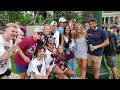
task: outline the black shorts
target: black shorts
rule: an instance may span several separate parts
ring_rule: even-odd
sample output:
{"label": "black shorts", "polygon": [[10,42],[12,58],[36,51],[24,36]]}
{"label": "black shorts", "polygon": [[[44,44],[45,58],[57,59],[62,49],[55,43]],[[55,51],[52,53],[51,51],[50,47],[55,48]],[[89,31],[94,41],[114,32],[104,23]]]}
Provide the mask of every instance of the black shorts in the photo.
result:
{"label": "black shorts", "polygon": [[6,75],[9,76],[11,74],[11,70],[9,69],[6,70],[8,71],[4,72],[6,73],[0,74],[0,78],[1,78]]}
{"label": "black shorts", "polygon": [[108,66],[112,68],[116,66],[117,64],[116,56],[105,56],[107,63]]}

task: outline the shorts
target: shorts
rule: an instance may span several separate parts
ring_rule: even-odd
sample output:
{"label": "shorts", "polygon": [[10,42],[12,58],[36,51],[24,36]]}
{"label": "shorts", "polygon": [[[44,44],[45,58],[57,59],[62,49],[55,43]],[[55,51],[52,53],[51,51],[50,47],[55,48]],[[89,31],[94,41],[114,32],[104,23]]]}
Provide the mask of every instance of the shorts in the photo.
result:
{"label": "shorts", "polygon": [[5,73],[1,74],[0,73],[0,78],[1,78],[7,75],[8,76],[10,76],[11,72],[10,68],[9,70],[8,68],[7,71]]}
{"label": "shorts", "polygon": [[107,63],[108,66],[112,68],[116,66],[117,65],[117,61],[116,56],[105,56]]}
{"label": "shorts", "polygon": [[19,73],[23,73],[27,71],[28,67],[29,66],[21,66],[17,64],[16,63],[16,68]]}
{"label": "shorts", "polygon": [[95,69],[100,69],[102,58],[102,56],[97,56],[88,54],[88,66],[92,66],[92,63]]}

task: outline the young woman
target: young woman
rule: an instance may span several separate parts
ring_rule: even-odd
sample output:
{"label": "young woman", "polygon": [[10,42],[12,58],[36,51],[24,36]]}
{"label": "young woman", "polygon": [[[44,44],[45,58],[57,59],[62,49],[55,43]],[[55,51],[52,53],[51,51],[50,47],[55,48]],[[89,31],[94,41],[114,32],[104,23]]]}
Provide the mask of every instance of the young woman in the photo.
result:
{"label": "young woman", "polygon": [[65,52],[66,54],[70,54],[70,53],[69,47],[72,47],[74,54],[75,57],[70,59],[70,60],[67,61],[67,68],[75,72],[75,74],[72,76],[70,76],[71,79],[75,79],[76,78],[76,71],[77,67],[76,58],[76,46],[75,39],[71,33],[71,30],[69,25],[66,25],[64,29],[64,34],[62,35],[61,44],[62,45],[65,47]]}
{"label": "young woman", "polygon": [[57,49],[57,50],[56,54],[51,54],[51,57],[55,59],[55,63],[64,73],[65,74],[69,77],[73,75],[74,75],[74,71],[67,69],[66,65],[66,61],[72,58],[74,58],[74,51],[73,53],[72,48],[68,48],[70,49],[70,54],[64,54],[64,50],[63,46],[59,45]]}
{"label": "young woman", "polygon": [[44,32],[44,41],[43,39],[44,44],[42,45],[46,46],[48,42],[48,38],[50,38],[51,32],[51,26],[49,24],[45,24],[47,25],[44,25],[43,34]]}
{"label": "young woman", "polygon": [[87,59],[87,39],[86,41],[87,34],[82,25],[83,24],[78,24],[77,27],[77,33],[76,37],[77,35],[76,41],[77,47],[77,51],[76,56],[78,60],[79,68],[80,66],[81,79],[85,79],[86,75],[86,71]]}
{"label": "young woman", "polygon": [[57,30],[57,26],[58,26],[56,21],[52,21],[50,25],[51,25],[51,36],[50,34],[51,38],[54,38],[55,39],[56,49],[58,47],[59,43],[59,32]]}
{"label": "young woman", "polygon": [[27,70],[28,73],[28,77],[29,75],[30,79],[48,79],[49,74],[50,76],[50,71],[49,70],[46,66],[44,58],[45,50],[46,49],[42,46],[41,46],[37,47],[37,48],[34,54],[35,58],[36,59],[31,60],[31,61],[28,67],[28,72]]}

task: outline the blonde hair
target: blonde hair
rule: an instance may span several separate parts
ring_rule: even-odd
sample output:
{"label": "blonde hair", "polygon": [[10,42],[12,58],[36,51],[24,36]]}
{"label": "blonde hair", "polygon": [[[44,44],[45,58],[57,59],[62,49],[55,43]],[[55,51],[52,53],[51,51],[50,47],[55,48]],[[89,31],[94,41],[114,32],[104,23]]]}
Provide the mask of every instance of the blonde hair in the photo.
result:
{"label": "blonde hair", "polygon": [[82,29],[81,34],[84,34],[85,29],[84,28],[82,24],[80,23],[79,22],[76,26],[76,36],[78,39],[78,27],[79,25]]}
{"label": "blonde hair", "polygon": [[48,24],[45,24],[44,26],[44,30],[48,25],[51,29],[51,26]]}
{"label": "blonde hair", "polygon": [[48,25],[50,28],[50,32],[49,33],[51,36],[51,26],[49,24],[45,24],[43,30],[45,33],[45,29]]}
{"label": "blonde hair", "polygon": [[19,27],[17,24],[13,23],[8,23],[7,25],[6,23],[6,28],[9,27],[14,27],[18,29]]}
{"label": "blonde hair", "polygon": [[[56,56],[57,54],[58,58],[62,58],[63,60],[67,59],[65,58],[64,47],[61,45],[60,44],[57,48]],[[63,48],[63,52],[61,56],[58,51],[59,47],[62,47]]]}
{"label": "blonde hair", "polygon": [[15,25],[16,23],[19,27],[20,26],[20,22],[15,22]]}

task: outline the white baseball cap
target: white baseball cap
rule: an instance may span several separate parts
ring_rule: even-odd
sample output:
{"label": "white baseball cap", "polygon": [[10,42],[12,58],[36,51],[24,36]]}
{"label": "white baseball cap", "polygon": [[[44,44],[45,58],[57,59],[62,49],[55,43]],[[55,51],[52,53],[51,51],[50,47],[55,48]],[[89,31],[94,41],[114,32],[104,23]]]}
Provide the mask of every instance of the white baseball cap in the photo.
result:
{"label": "white baseball cap", "polygon": [[66,22],[67,20],[63,17],[62,16],[59,20],[59,22]]}
{"label": "white baseball cap", "polygon": [[36,28],[34,32],[43,32],[43,30],[39,28]]}
{"label": "white baseball cap", "polygon": [[57,25],[57,22],[56,21],[52,21],[50,24],[50,26]]}

